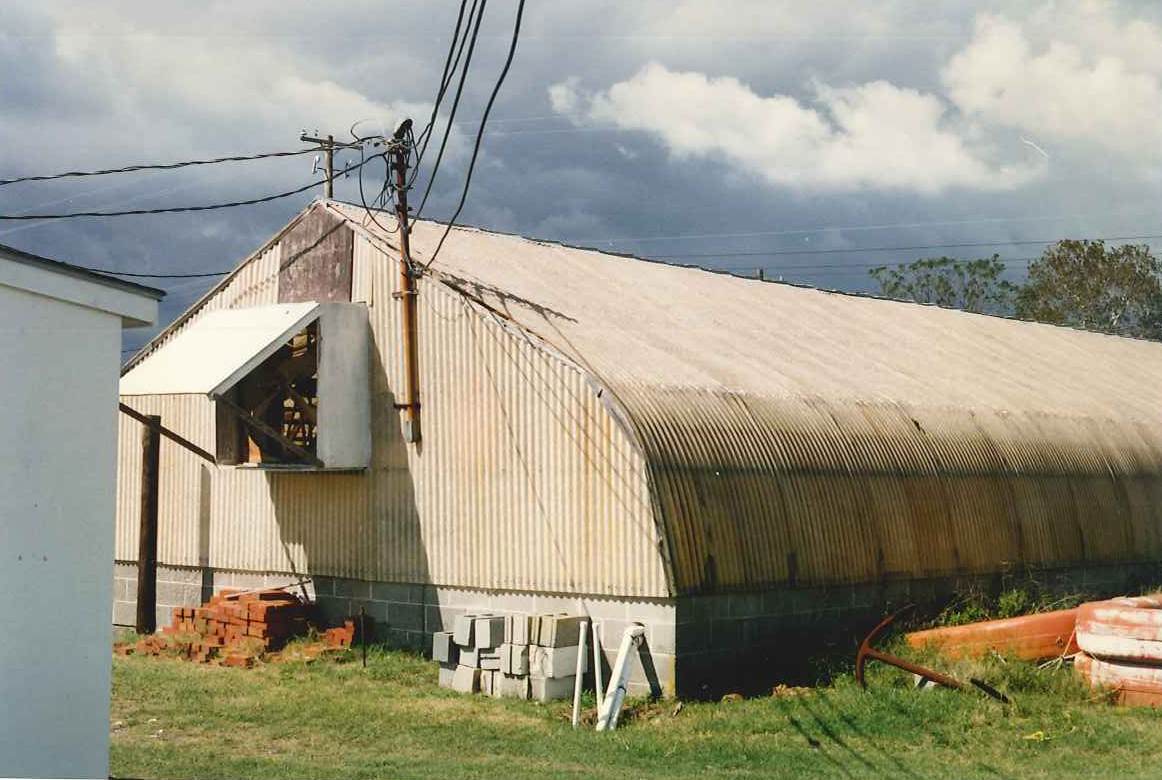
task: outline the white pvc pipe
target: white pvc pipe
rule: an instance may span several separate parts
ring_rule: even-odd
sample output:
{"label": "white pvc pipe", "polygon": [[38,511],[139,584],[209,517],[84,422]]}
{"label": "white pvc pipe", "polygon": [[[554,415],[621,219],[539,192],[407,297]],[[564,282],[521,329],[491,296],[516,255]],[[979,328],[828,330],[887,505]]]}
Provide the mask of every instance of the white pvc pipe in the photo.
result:
{"label": "white pvc pipe", "polygon": [[580,632],[575,674],[575,685],[573,701],[572,724],[574,728],[578,728],[580,717],[580,701],[583,683],[583,673],[586,657],[586,645],[588,634],[588,625],[582,625]]}
{"label": "white pvc pipe", "polygon": [[630,671],[630,659],[632,651],[639,645],[644,634],[645,629],[643,625],[636,623],[626,629],[611,676],[608,689],[599,714],[596,730],[601,731],[615,729],[626,693],[626,686]]}
{"label": "white pvc pipe", "polygon": [[602,648],[600,640],[599,624],[594,620],[591,624],[592,628],[595,683],[595,694],[598,714],[600,713],[604,697],[603,674],[603,659]]}

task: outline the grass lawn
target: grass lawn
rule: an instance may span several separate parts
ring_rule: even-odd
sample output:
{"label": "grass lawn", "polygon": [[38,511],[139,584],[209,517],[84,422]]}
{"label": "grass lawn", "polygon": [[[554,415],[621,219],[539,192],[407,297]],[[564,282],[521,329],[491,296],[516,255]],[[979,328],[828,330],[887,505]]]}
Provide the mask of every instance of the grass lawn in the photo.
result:
{"label": "grass lawn", "polygon": [[1042,671],[1018,662],[931,662],[961,678],[983,677],[1013,697],[1009,707],[975,692],[912,689],[910,676],[879,665],[869,666],[870,692],[862,691],[848,672],[838,673],[829,685],[803,693],[708,703],[686,702],[675,716],[673,701],[631,701],[615,734],[570,728],[568,702],[549,705],[454,694],[436,686],[436,664],[409,653],[373,649],[364,670],[357,660],[272,664],[248,670],[198,665],[168,658],[114,657],[110,768],[113,775],[146,778],[351,778],[374,777],[594,778],[727,776],[736,777],[923,778],[1157,778],[1160,774],[1156,756],[1162,754],[1162,714],[1152,710],[1113,707],[1076,682],[1070,669]]}

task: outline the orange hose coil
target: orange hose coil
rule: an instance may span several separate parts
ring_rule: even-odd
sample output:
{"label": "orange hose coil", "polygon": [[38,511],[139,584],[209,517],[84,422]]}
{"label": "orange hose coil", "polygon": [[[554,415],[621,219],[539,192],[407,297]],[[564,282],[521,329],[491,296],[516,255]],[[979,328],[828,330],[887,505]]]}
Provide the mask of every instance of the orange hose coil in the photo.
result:
{"label": "orange hose coil", "polygon": [[1111,689],[1118,703],[1127,705],[1162,706],[1162,666],[1101,660],[1082,652],[1077,655],[1074,660],[1076,670],[1093,688],[1104,687]]}
{"label": "orange hose coil", "polygon": [[1162,665],[1162,593],[1148,596],[1128,597],[1085,603],[1078,608],[1076,638],[1078,646],[1088,655],[1103,661]]}

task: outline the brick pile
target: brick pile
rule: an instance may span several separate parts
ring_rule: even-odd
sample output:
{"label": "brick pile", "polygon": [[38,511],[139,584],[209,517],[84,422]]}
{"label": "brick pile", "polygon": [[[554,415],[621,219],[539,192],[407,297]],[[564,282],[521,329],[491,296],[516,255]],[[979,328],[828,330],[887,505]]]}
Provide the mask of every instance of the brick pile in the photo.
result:
{"label": "brick pile", "polygon": [[[317,607],[282,589],[271,589],[245,592],[225,588],[200,607],[178,607],[173,609],[173,621],[157,634],[146,637],[131,645],[118,645],[114,651],[121,655],[140,654],[151,655],[174,654],[194,662],[207,663],[214,661],[231,666],[250,667],[259,655],[278,653],[290,639],[304,635],[321,624]],[[344,650],[360,639],[357,619],[348,619],[343,626],[325,630],[323,643],[303,647],[303,657],[310,660],[329,650]],[[268,655],[268,660],[277,660],[276,655]]]}
{"label": "brick pile", "polygon": [[[496,697],[507,696],[544,701],[571,697],[574,690],[581,632],[587,630],[587,618],[560,614],[500,616],[482,613],[458,616],[452,632],[436,632],[433,638],[433,659],[440,663],[439,681],[441,686],[465,693],[480,693]],[[582,658],[582,673],[588,672],[588,656]]]}

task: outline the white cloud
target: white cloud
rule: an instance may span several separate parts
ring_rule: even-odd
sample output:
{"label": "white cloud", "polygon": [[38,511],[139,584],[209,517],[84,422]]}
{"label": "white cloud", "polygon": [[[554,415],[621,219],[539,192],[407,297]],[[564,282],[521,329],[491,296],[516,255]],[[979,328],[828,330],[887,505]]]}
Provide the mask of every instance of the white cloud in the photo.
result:
{"label": "white cloud", "polygon": [[815,85],[816,106],[806,105],[787,95],[761,96],[734,77],[711,77],[698,72],[675,72],[652,62],[634,76],[594,95],[582,95],[575,79],[552,85],[549,98],[557,111],[584,109],[580,123],[609,123],[624,129],[647,131],[659,137],[675,157],[720,156],[737,168],[779,185],[842,190],[897,188],[932,194],[953,187],[993,190],[1014,188],[1034,178],[1041,169],[1025,164],[1008,165],[991,162],[984,149],[971,148],[946,118],[946,105],[937,97],[881,81],[843,88]]}
{"label": "white cloud", "polygon": [[1019,128],[1040,138],[1162,159],[1158,125],[1162,120],[1162,27],[1139,20],[1120,22],[1116,7],[1110,3],[1084,2],[1046,6],[1023,22],[988,14],[978,19],[973,40],[949,62],[941,75],[949,95],[962,111],[986,123]]}

